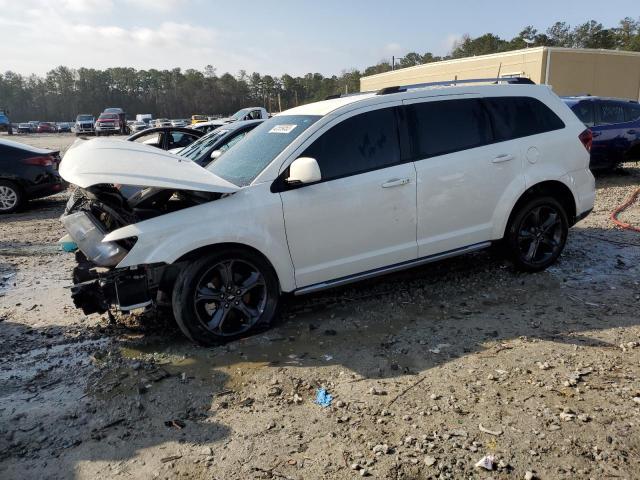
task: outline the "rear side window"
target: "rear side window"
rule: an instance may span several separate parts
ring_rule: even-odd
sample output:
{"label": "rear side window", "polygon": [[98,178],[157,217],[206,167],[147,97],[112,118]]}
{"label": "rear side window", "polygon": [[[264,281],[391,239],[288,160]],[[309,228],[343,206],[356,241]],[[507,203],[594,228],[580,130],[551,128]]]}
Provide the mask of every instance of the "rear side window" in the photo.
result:
{"label": "rear side window", "polygon": [[625,121],[624,110],[622,105],[617,103],[609,102],[599,102],[599,112],[600,114],[599,123],[604,124],[610,124],[621,123]]}
{"label": "rear side window", "polygon": [[534,135],[564,128],[564,123],[556,114],[539,100],[529,97],[495,97],[484,99],[491,114],[494,128],[495,141],[502,141]]}
{"label": "rear side window", "polygon": [[630,121],[634,121],[639,119],[640,117],[640,105],[636,104],[632,104],[625,106],[625,121],[629,122]]}
{"label": "rear side window", "polygon": [[301,156],[314,158],[318,162],[323,180],[329,180],[389,166],[399,163],[401,159],[400,154],[400,147],[395,108],[386,108],[360,114],[347,119],[336,125],[326,132],[309,146]]}
{"label": "rear side window", "polygon": [[414,155],[418,158],[426,158],[481,146],[492,142],[491,123],[487,112],[480,100],[474,99],[438,101],[407,105],[407,116],[413,140]]}
{"label": "rear side window", "polygon": [[595,122],[594,117],[593,102],[579,102],[571,107],[572,110],[581,121],[587,126],[593,126]]}

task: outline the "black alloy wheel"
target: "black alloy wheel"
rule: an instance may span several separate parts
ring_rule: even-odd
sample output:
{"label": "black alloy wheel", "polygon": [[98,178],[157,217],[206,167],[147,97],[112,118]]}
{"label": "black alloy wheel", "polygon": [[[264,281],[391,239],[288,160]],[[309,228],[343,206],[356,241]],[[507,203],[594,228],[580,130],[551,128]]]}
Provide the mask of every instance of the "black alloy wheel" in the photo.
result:
{"label": "black alloy wheel", "polygon": [[253,252],[240,250],[228,250],[194,261],[181,272],[177,279],[173,294],[173,308],[177,323],[185,335],[194,341],[206,345],[210,345],[246,335],[270,324],[276,313],[279,297],[279,289],[275,272],[265,260]]}
{"label": "black alloy wheel", "polygon": [[568,220],[565,210],[558,201],[551,197],[544,197],[531,200],[522,206],[514,216],[508,230],[507,239],[512,260],[517,268],[524,271],[534,272],[543,270],[555,262],[564,249],[568,232]]}

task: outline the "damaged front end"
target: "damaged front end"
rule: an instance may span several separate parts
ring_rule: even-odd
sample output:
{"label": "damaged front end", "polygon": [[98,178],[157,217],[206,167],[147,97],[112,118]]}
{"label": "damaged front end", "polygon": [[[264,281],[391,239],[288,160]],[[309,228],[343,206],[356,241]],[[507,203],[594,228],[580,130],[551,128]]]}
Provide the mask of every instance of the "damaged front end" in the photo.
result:
{"label": "damaged front end", "polygon": [[[75,305],[87,314],[107,312],[112,307],[125,311],[164,304],[168,304],[175,279],[182,265],[178,262],[168,265],[163,263],[118,267],[137,242],[136,236],[114,241],[103,241],[106,235],[118,229],[176,211],[213,201],[236,191],[237,187],[188,160],[152,147],[126,141],[97,139],[76,142],[67,152],[60,166],[60,174],[67,181],[78,186],[71,196],[61,220],[68,234],[59,241],[65,251],[76,251],[77,264],[73,273],[72,297]],[[136,187],[136,193],[127,199],[121,192],[117,184]]]}
{"label": "damaged front end", "polygon": [[72,298],[76,307],[81,308],[85,314],[102,313],[114,307],[124,312],[157,304],[162,299],[158,297],[161,282],[176,265],[169,268],[164,264],[117,268],[118,263],[125,257],[136,242],[134,237],[115,242],[103,242],[107,233],[140,220],[139,214],[134,210],[113,186],[102,185],[85,189],[77,188],[68,202],[65,214],[60,218],[68,233],[60,242],[73,246],[67,250],[77,249],[75,253],[77,264],[73,272]]}

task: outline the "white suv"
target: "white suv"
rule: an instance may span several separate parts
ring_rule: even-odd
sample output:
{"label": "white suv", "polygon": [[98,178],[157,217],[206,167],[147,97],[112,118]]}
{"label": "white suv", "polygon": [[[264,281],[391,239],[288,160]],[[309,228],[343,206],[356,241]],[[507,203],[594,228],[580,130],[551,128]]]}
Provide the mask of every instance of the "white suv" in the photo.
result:
{"label": "white suv", "polygon": [[[114,306],[126,311],[145,306],[171,305],[180,329],[191,339],[206,345],[268,326],[276,314],[280,296],[286,292],[303,294],[485,248],[498,241],[518,269],[535,272],[550,266],[562,252],[570,226],[588,214],[594,205],[594,179],[589,169],[590,133],[571,111],[547,86],[500,84],[398,88],[331,99],[291,109],[268,120],[205,169],[183,158],[137,143],[103,139],[76,142],[63,159],[59,173],[78,187],[62,220],[70,234],[62,240],[69,251],[78,246],[73,292],[75,303],[87,312],[102,312]],[[149,186],[126,201],[113,184]]]}

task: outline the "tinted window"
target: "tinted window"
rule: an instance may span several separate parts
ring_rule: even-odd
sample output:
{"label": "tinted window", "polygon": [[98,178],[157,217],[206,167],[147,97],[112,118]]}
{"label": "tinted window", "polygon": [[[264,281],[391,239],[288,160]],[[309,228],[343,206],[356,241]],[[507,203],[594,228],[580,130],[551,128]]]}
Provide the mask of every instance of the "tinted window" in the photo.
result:
{"label": "tinted window", "polygon": [[479,100],[474,99],[462,100],[439,101],[408,105],[407,110],[408,119],[414,141],[414,153],[420,159],[476,147],[490,143],[492,139],[490,119],[487,112]]}
{"label": "tinted window", "polygon": [[572,110],[581,121],[587,126],[594,126],[594,119],[593,102],[579,102],[571,107]]}
{"label": "tinted window", "polygon": [[277,115],[257,126],[245,139],[209,165],[207,169],[226,180],[239,186],[249,185],[257,176],[268,165],[303,132],[322,117],[311,115]]}
{"label": "tinted window", "polygon": [[301,156],[315,158],[318,163],[323,180],[333,179],[395,164],[400,163],[400,151],[398,131],[396,124],[395,108],[386,108],[357,115],[349,118],[336,125],[326,132],[311,145]]}
{"label": "tinted window", "polygon": [[625,121],[634,121],[640,118],[640,105],[635,104],[631,104],[626,106],[625,105],[624,111],[625,109]]}
{"label": "tinted window", "polygon": [[501,141],[524,137],[564,128],[565,126],[561,119],[543,103],[536,99],[528,97],[496,97],[484,99],[490,111],[493,123],[495,139]]}
{"label": "tinted window", "polygon": [[622,105],[616,103],[610,102],[599,102],[600,122],[598,123],[607,124],[621,123],[625,121],[624,116],[624,110]]}

